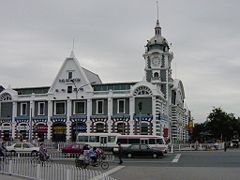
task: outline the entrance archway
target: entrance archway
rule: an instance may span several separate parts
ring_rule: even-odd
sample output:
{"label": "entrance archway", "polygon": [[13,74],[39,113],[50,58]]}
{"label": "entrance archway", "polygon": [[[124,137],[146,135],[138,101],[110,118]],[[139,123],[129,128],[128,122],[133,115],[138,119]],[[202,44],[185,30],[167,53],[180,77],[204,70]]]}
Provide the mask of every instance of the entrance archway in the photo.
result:
{"label": "entrance archway", "polygon": [[124,134],[125,134],[125,129],[126,127],[124,122],[119,122],[117,125],[117,133]]}
{"label": "entrance archway", "polygon": [[38,140],[41,142],[45,140],[43,139],[47,139],[47,136],[48,126],[45,124],[40,123],[36,125],[34,131],[35,129],[35,137],[39,139]]}
{"label": "entrance archway", "polygon": [[59,122],[57,123],[53,123],[52,130],[52,141],[55,142],[65,142],[66,140],[66,124],[64,123]]}
{"label": "entrance archway", "polygon": [[96,126],[96,133],[104,133],[105,131],[105,127],[104,123],[97,123]]}
{"label": "entrance archway", "polygon": [[83,133],[87,132],[87,128],[86,123],[82,122],[76,122],[72,124],[72,129],[71,133],[72,131],[71,138],[72,136],[72,141],[76,141],[77,134],[79,133]]}
{"label": "entrance archway", "polygon": [[7,123],[5,124],[3,124],[1,128],[1,132],[3,140],[6,141],[10,141],[11,139],[11,125]]}
{"label": "entrance archway", "polygon": [[141,129],[140,134],[143,135],[148,135],[149,132],[148,131],[149,124],[147,123],[141,123]]}
{"label": "entrance archway", "polygon": [[28,140],[29,136],[29,125],[25,123],[22,123],[17,126],[18,134],[20,141],[24,140]]}

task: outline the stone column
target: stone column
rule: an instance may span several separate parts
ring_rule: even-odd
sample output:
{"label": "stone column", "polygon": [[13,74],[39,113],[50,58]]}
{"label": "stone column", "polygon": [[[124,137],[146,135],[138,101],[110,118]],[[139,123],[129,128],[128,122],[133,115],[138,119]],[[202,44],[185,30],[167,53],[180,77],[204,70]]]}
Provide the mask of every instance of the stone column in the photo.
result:
{"label": "stone column", "polygon": [[52,129],[51,131],[52,127],[52,124],[51,117],[53,113],[52,114],[53,105],[53,101],[52,100],[48,100],[48,119],[47,123],[48,127],[47,139],[50,141],[52,138]]}
{"label": "stone column", "polygon": [[[29,119],[29,140],[31,141],[33,137],[33,131],[34,127],[33,120],[35,108],[35,105],[33,100],[31,100],[30,103]],[[35,94],[32,94],[32,99],[34,95]]]}
{"label": "stone column", "polygon": [[130,130],[129,134],[132,135],[134,135],[134,130],[135,132],[134,128],[135,130],[134,123],[134,118],[133,118],[135,111],[135,98],[134,97],[130,97],[129,100],[129,110],[130,118],[129,122]]}
{"label": "stone column", "polygon": [[87,127],[87,133],[90,133],[91,123],[90,117],[92,114],[92,99],[87,99],[87,119],[86,123]]}
{"label": "stone column", "polygon": [[112,91],[109,92],[108,103],[108,123],[107,121],[108,129],[108,133],[111,133],[112,132],[111,128],[112,130],[112,121],[111,117],[113,113],[113,102],[112,95]]}
{"label": "stone column", "polygon": [[153,117],[152,124],[152,135],[156,135],[156,97],[154,96],[152,96],[152,113]]}
{"label": "stone column", "polygon": [[15,118],[17,115],[17,102],[14,101],[13,103],[12,116],[12,138],[15,139],[16,138],[15,133],[16,135],[16,123]]}

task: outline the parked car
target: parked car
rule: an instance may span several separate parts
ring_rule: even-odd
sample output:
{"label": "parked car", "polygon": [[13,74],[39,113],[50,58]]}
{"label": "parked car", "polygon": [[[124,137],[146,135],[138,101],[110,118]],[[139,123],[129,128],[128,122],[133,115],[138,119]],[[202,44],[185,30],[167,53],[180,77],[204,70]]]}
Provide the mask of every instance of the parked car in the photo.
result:
{"label": "parked car", "polygon": [[[123,156],[125,156],[129,158],[136,157],[151,157],[156,158],[160,156],[163,156],[163,151],[159,149],[151,148],[149,145],[145,144],[133,144],[126,148],[123,148],[122,152],[123,154]],[[116,153],[118,153],[117,151]]]}
{"label": "parked car", "polygon": [[6,148],[8,151],[9,152],[12,154],[21,153],[31,153],[31,155],[36,155],[39,151],[39,147],[37,147],[30,143],[26,142],[18,142],[11,145],[12,146],[7,146]]}
{"label": "parked car", "polygon": [[73,143],[75,144],[71,144],[66,146],[62,148],[62,153],[66,153],[64,154],[69,153],[79,154],[83,153],[83,148],[85,144],[81,143]]}

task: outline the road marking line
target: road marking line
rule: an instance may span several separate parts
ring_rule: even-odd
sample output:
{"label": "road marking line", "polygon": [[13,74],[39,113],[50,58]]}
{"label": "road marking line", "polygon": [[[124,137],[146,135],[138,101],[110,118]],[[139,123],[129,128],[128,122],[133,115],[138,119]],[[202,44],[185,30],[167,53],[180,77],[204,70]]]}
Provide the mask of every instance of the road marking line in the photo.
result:
{"label": "road marking line", "polygon": [[116,172],[120,170],[126,166],[118,166],[104,173],[107,175],[107,176]]}
{"label": "road marking line", "polygon": [[173,160],[172,159],[172,163],[177,163],[178,162],[181,155],[182,154],[177,154]]}
{"label": "road marking line", "polygon": [[109,170],[110,171],[104,172],[104,173],[99,175],[92,178],[91,180],[99,180],[104,178],[102,177],[108,176],[120,170],[126,166],[118,166],[114,168]]}

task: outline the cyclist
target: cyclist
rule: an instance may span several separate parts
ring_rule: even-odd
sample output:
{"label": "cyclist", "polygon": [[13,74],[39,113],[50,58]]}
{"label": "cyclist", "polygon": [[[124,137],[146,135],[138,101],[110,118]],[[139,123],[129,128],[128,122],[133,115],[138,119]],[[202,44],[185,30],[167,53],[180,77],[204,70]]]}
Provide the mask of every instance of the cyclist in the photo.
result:
{"label": "cyclist", "polygon": [[42,143],[40,144],[39,153],[39,157],[41,161],[45,161],[49,159],[49,157],[47,153],[45,147],[44,149],[44,144]]}
{"label": "cyclist", "polygon": [[92,147],[88,152],[88,156],[90,157],[94,164],[95,163],[97,162],[97,155],[96,150],[97,148],[96,147]]}
{"label": "cyclist", "polygon": [[3,157],[3,162],[4,160],[5,159],[7,150],[5,146],[5,142],[4,141],[1,143],[0,150],[0,157]]}

